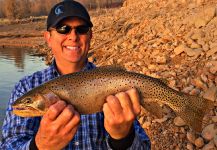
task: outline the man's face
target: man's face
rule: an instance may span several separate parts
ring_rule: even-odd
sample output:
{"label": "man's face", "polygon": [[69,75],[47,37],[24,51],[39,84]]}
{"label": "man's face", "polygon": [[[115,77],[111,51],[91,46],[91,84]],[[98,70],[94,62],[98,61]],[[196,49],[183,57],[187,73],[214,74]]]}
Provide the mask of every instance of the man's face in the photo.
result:
{"label": "man's face", "polygon": [[[84,63],[86,61],[87,55],[90,45],[90,41],[92,37],[92,33],[91,29],[87,34],[80,34],[76,33],[75,29],[72,29],[70,33],[66,34],[62,34],[58,33],[55,29],[49,32],[45,33],[45,37],[48,43],[48,46],[51,48],[55,58],[57,64],[60,63],[65,64],[72,63],[80,65]],[[73,28],[81,25],[85,25],[85,23],[82,19],[76,18],[70,18],[63,20],[60,25],[67,25]]]}

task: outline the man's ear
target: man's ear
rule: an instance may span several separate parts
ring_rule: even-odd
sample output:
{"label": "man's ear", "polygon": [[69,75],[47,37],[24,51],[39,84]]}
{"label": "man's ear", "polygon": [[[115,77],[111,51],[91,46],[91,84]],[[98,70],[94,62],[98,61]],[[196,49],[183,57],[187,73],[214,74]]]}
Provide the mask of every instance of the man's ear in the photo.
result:
{"label": "man's ear", "polygon": [[51,33],[49,31],[45,31],[44,33],[44,37],[47,43],[48,47],[52,48],[51,47]]}

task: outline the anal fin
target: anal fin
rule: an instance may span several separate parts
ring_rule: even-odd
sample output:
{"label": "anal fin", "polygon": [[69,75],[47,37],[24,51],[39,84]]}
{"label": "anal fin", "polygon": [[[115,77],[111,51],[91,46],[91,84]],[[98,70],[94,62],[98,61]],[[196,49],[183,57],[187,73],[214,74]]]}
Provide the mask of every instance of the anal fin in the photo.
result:
{"label": "anal fin", "polygon": [[[145,102],[143,103],[142,104],[143,108],[145,109],[153,115],[157,117],[158,118],[163,118],[164,114],[163,116],[164,113],[162,107],[156,102]],[[146,98],[145,101],[147,101]]]}

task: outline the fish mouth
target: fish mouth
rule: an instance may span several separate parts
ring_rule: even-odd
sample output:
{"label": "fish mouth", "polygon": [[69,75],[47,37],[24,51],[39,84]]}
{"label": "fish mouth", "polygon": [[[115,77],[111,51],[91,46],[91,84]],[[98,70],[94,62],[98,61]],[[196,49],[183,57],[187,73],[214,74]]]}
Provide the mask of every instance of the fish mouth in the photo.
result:
{"label": "fish mouth", "polygon": [[36,109],[32,107],[28,106],[23,107],[19,106],[12,106],[13,110],[13,112],[14,114],[19,116],[22,117],[31,117],[42,116],[43,114],[44,113],[40,112]]}
{"label": "fish mouth", "polygon": [[35,108],[28,106],[23,107],[25,106],[12,106],[13,110],[19,111],[28,110],[37,110]]}

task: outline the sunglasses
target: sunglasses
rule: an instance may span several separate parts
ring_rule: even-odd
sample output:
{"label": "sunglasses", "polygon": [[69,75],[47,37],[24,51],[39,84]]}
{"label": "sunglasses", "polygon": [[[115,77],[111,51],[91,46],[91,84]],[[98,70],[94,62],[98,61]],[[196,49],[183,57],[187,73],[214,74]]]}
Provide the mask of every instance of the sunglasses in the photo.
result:
{"label": "sunglasses", "polygon": [[75,33],[79,35],[83,35],[88,33],[90,31],[90,27],[86,25],[82,25],[74,27],[72,27],[68,25],[60,25],[62,26],[57,26],[55,29],[58,33],[63,34],[67,34],[71,33],[71,30],[74,29],[75,29]]}

